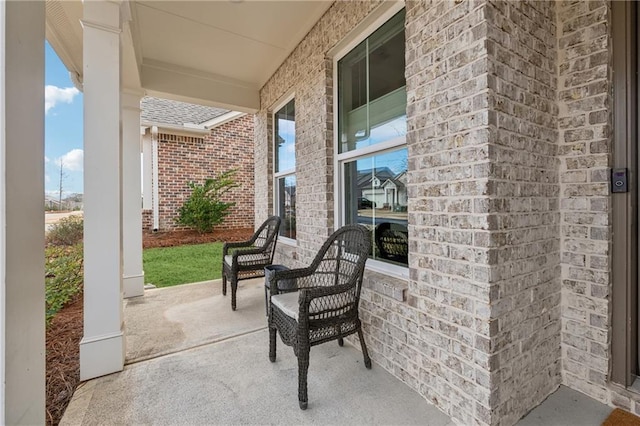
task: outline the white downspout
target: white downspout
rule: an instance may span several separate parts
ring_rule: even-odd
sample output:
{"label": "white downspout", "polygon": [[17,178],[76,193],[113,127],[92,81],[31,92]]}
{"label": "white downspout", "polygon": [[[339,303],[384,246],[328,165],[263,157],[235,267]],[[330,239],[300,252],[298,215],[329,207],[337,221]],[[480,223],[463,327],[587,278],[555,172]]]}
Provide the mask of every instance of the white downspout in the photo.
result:
{"label": "white downspout", "polygon": [[153,179],[152,185],[153,191],[153,230],[154,232],[158,231],[159,227],[159,193],[158,152],[158,126],[153,126],[151,130],[152,136]]}

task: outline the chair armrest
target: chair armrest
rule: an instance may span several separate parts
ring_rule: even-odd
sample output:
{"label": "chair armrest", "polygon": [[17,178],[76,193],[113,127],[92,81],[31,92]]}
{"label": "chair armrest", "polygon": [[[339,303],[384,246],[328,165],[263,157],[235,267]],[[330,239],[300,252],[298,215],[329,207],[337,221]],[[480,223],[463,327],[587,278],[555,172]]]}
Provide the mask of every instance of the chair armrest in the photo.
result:
{"label": "chair armrest", "polygon": [[253,243],[250,239],[246,241],[234,242],[225,242],[223,246],[223,256],[228,254],[229,250],[230,249],[234,248],[253,247]]}
{"label": "chair armrest", "polygon": [[275,295],[281,293],[277,285],[278,281],[291,280],[297,280],[313,274],[314,271],[307,267],[295,269],[274,271],[270,277],[269,284],[270,296]]}
{"label": "chair armrest", "polygon": [[304,303],[308,305],[312,300],[316,298],[340,294],[340,293],[344,293],[353,289],[356,283],[350,283],[346,284],[333,286],[313,287],[301,288],[300,291],[299,301],[301,305]]}

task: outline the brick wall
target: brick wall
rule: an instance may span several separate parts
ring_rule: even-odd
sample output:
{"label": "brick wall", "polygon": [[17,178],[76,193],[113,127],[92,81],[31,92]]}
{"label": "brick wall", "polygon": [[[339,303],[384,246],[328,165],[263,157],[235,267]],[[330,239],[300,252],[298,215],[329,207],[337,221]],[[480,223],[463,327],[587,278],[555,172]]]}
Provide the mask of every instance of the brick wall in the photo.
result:
{"label": "brick wall", "polygon": [[253,228],[254,214],[253,122],[255,116],[246,115],[212,129],[210,134],[201,138],[160,133],[158,137],[159,213],[159,230],[183,229],[175,222],[179,209],[191,193],[186,183],[190,181],[203,183],[205,179],[231,169],[237,169],[236,180],[241,186],[230,191],[225,197],[225,201],[232,201],[236,203],[220,228]]}
{"label": "brick wall", "polygon": [[488,3],[486,11],[488,30],[489,76],[491,123],[489,154],[492,163],[489,193],[490,245],[491,333],[490,346],[492,350],[490,362],[492,371],[491,393],[496,397],[492,404],[492,423],[512,424],[556,390],[561,380],[560,328],[561,297],[560,286],[560,230],[558,163],[556,29],[555,3],[536,1],[504,2],[497,1]]}
{"label": "brick wall", "polygon": [[261,107],[256,119],[256,224],[261,222],[269,215],[273,214],[272,133],[271,129],[273,108],[285,95],[295,93],[296,123],[296,219],[298,256],[303,261],[311,261],[318,248],[332,231],[334,226],[333,195],[333,136],[332,61],[326,58],[326,52],[339,41],[380,2],[371,1],[349,3],[337,2],[312,29],[260,91]]}
{"label": "brick wall", "polygon": [[[513,424],[562,383],[605,402],[640,412],[639,395],[617,389],[608,382],[610,351],[610,200],[607,171],[610,166],[611,77],[610,4],[604,1],[412,1],[406,3],[407,144],[409,155],[409,281],[370,271],[366,271],[361,308],[366,337],[374,362],[394,374],[461,424]],[[304,265],[333,227],[333,159],[332,62],[328,52],[376,6],[366,2],[336,2],[261,90],[261,105],[256,128],[256,214],[261,220],[272,211],[270,109],[287,93],[295,92],[297,109],[298,215],[298,246],[279,250],[286,259],[296,255]]]}
{"label": "brick wall", "polygon": [[267,138],[260,143],[254,143],[254,156],[255,162],[254,166],[255,174],[254,179],[255,201],[254,221],[256,228],[273,214],[273,198],[272,194],[273,184],[273,143],[272,114],[263,109],[255,115],[255,138]]}
{"label": "brick wall", "polygon": [[483,3],[463,2],[408,2],[407,7],[406,38],[407,42],[407,106],[409,162],[408,192],[409,196],[410,274],[408,297],[409,305],[417,308],[417,330],[407,341],[417,352],[420,392],[461,424],[491,423],[491,396],[490,391],[492,363],[490,309],[491,295],[488,283],[490,275],[489,166],[490,116],[488,112],[488,60],[486,44],[487,25],[484,21],[486,7]]}
{"label": "brick wall", "polygon": [[[409,179],[410,204],[411,266],[409,281],[367,270],[362,297],[362,316],[366,337],[373,359],[457,420],[464,423],[490,423],[489,356],[483,353],[489,347],[489,252],[488,203],[488,161],[487,63],[482,31],[483,7],[470,2],[440,2],[431,6],[421,2],[408,2],[407,7],[407,56]],[[271,189],[266,182],[273,178],[267,161],[259,158],[270,152],[269,111],[287,93],[294,92],[296,103],[298,244],[296,250],[300,263],[307,263],[333,228],[333,160],[332,61],[326,53],[366,16],[375,5],[367,2],[339,2],[333,5],[261,91],[262,110],[258,114],[256,130],[256,204],[259,216],[271,213]],[[438,45],[449,38],[448,46]],[[445,154],[447,160],[436,164]]]}
{"label": "brick wall", "polygon": [[559,96],[560,162],[562,226],[562,335],[563,383],[604,402],[609,402],[614,397],[607,385],[610,353],[610,310],[611,206],[608,185],[608,171],[612,141],[610,127],[612,117],[611,72],[610,6],[607,1],[564,3],[558,5],[559,53]]}
{"label": "brick wall", "polygon": [[153,230],[153,210],[142,210],[142,229],[145,231],[149,231]]}

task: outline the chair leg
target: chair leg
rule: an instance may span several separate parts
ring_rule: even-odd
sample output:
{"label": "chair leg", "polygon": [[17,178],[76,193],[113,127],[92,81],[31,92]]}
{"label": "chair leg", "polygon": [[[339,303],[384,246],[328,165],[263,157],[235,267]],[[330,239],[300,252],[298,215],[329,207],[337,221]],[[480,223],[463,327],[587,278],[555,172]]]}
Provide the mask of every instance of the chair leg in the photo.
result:
{"label": "chair leg", "polygon": [[372,365],[371,362],[365,342],[361,328],[358,329],[358,334],[360,342],[361,347],[363,354],[365,366],[367,369],[371,369]]}
{"label": "chair leg", "polygon": [[305,348],[307,349],[299,348],[298,355],[298,362],[299,384],[298,389],[299,405],[300,409],[305,410],[307,409],[308,402],[307,385],[307,379],[309,364],[309,357],[310,347]]}
{"label": "chair leg", "polygon": [[231,300],[232,310],[235,311],[236,309],[236,294],[237,290],[238,282],[236,278],[231,278],[231,284],[230,282],[231,288]]}
{"label": "chair leg", "polygon": [[336,332],[338,335],[339,336],[337,340],[338,340],[338,344],[341,348],[344,344],[344,340],[341,333],[341,326],[339,323],[336,327]]}
{"label": "chair leg", "polygon": [[276,360],[276,346],[277,342],[276,335],[276,329],[270,326],[269,327],[269,358],[271,362],[275,362]]}
{"label": "chair leg", "polygon": [[224,272],[224,264],[223,266],[222,285],[222,292],[223,296],[226,296],[227,292],[227,280],[226,275]]}
{"label": "chair leg", "polygon": [[338,340],[338,344],[341,348],[344,344],[344,339],[341,337],[339,337]]}

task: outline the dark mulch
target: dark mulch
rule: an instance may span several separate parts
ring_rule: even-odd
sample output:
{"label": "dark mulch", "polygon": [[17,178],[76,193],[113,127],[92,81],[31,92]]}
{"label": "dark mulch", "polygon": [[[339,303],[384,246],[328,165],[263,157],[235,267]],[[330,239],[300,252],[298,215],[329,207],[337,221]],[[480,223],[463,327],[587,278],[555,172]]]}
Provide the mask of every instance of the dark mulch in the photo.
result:
{"label": "dark mulch", "polygon": [[47,425],[57,425],[61,418],[79,382],[79,344],[83,334],[83,302],[82,295],[78,295],[77,299],[63,308],[52,320],[46,332],[46,417]]}
{"label": "dark mulch", "polygon": [[[53,319],[46,332],[46,415],[47,425],[57,425],[60,421],[64,412],[79,382],[79,344],[83,334],[83,299],[81,294],[77,299],[63,308]],[[143,248],[162,247],[167,247],[190,244],[196,244],[220,241],[239,241],[249,239],[254,229],[240,229],[236,230],[217,230],[209,234],[200,234],[194,231],[143,233]]]}
{"label": "dark mulch", "polygon": [[190,244],[197,244],[213,242],[236,241],[241,241],[249,239],[254,232],[252,228],[245,228],[243,229],[217,230],[211,233],[201,234],[196,231],[155,232],[157,233],[145,232],[143,235],[143,248],[167,247]]}

